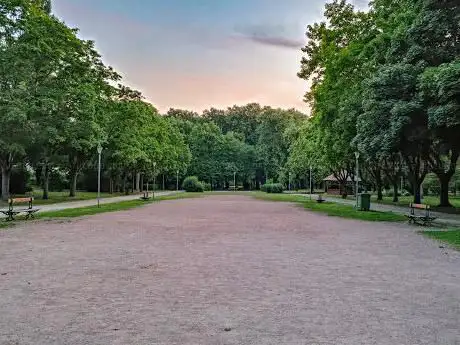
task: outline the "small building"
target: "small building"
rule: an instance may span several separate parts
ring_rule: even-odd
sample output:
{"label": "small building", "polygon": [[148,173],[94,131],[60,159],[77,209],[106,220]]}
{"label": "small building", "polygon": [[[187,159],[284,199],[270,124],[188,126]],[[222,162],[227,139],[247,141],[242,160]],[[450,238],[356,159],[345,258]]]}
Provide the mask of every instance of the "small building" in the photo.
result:
{"label": "small building", "polygon": [[334,175],[335,174],[331,174],[323,180],[326,193],[334,195],[342,195],[346,193],[348,195],[354,195],[354,191],[355,189],[354,184],[355,182],[350,178],[352,177],[348,176],[345,186],[341,186],[340,182],[337,179]]}

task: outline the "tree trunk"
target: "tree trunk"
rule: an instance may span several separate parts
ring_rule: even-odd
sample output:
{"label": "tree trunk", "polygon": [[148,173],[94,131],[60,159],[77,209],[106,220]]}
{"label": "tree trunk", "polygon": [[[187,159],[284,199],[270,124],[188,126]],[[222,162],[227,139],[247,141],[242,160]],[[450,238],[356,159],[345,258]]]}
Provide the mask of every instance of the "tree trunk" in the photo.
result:
{"label": "tree trunk", "polygon": [[140,192],[141,191],[140,184],[140,179],[141,175],[138,171],[138,173],[136,173],[136,192]]}
{"label": "tree trunk", "polygon": [[414,191],[414,203],[419,204],[421,203],[421,183],[423,182],[419,181],[416,181],[418,182],[413,183]]}
{"label": "tree trunk", "polygon": [[109,194],[113,194],[113,179],[114,178],[110,177],[109,182]]}
{"label": "tree trunk", "polygon": [[140,192],[144,192],[144,175],[142,174],[140,174]]}
{"label": "tree trunk", "polygon": [[76,196],[77,182],[78,177],[78,173],[77,171],[73,171],[72,173],[71,171],[71,181],[69,197],[74,197]]}
{"label": "tree trunk", "polygon": [[2,174],[2,192],[1,199],[5,201],[7,201],[10,195],[9,194],[10,180],[11,172],[11,168],[3,166],[2,166],[1,170]]}
{"label": "tree trunk", "polygon": [[136,178],[135,174],[136,176],[135,172],[132,172],[131,175],[131,193],[134,193],[135,187],[135,176]]}
{"label": "tree trunk", "polygon": [[129,193],[129,188],[127,186],[127,174],[125,173],[124,172],[122,186],[121,186],[122,188],[122,192],[124,192],[127,196]]}
{"label": "tree trunk", "polygon": [[340,193],[342,197],[342,199],[347,199],[348,194],[347,191],[346,183],[340,182],[339,183],[340,185],[339,190],[340,188]]}
{"label": "tree trunk", "polygon": [[38,186],[42,185],[43,181],[42,180],[43,172],[44,174],[42,165],[38,164],[39,165],[35,167],[35,173],[36,183]]}
{"label": "tree trunk", "polygon": [[452,206],[449,201],[449,187],[450,177],[446,175],[443,175],[445,176],[439,178],[440,182],[441,189],[440,190],[440,207],[452,207]]}
{"label": "tree trunk", "polygon": [[43,187],[43,192],[42,199],[44,200],[48,200],[49,198],[49,182],[50,172],[50,168],[48,163],[45,163],[43,167],[43,179],[42,183]]}
{"label": "tree trunk", "polygon": [[398,194],[398,184],[399,183],[395,182],[393,184],[393,202],[396,203],[399,201]]}
{"label": "tree trunk", "polygon": [[379,182],[379,184],[377,184],[377,199],[378,201],[382,201],[383,199],[382,186]]}
{"label": "tree trunk", "polygon": [[163,174],[163,180],[162,189],[164,192],[165,188],[165,174]]}

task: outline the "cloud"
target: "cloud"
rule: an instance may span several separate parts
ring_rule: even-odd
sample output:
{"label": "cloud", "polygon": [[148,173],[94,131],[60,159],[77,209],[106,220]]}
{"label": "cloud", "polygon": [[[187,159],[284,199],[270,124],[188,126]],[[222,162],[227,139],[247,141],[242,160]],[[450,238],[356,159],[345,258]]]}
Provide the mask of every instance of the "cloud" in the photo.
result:
{"label": "cloud", "polygon": [[263,25],[257,26],[249,26],[235,29],[236,33],[237,33],[236,37],[257,43],[267,45],[291,49],[298,49],[302,47],[305,43],[300,39],[294,37],[293,30],[288,30],[286,26],[278,25],[279,26]]}

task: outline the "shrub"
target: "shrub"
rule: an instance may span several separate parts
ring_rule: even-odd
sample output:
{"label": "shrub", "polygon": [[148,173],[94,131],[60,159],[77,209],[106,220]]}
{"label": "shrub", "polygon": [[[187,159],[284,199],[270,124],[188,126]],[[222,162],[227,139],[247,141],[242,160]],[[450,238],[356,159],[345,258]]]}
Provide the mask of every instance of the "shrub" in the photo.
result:
{"label": "shrub", "polygon": [[51,191],[60,192],[69,187],[70,182],[69,181],[67,177],[67,173],[58,169],[53,169],[50,171],[49,182],[49,191]]}
{"label": "shrub", "polygon": [[190,177],[186,177],[183,182],[182,187],[186,192],[202,192],[204,191],[204,187],[202,183],[200,182],[196,176],[188,176]]}
{"label": "shrub", "polygon": [[426,176],[426,177],[423,183],[423,191],[425,195],[438,195],[440,194],[440,190],[441,188],[440,183],[436,175],[432,173],[431,173]]}
{"label": "shrub", "polygon": [[[386,194],[388,197],[394,197],[394,192],[393,190],[389,190]],[[397,194],[398,197],[402,195],[401,194],[399,190]]]}
{"label": "shrub", "polygon": [[31,183],[32,174],[24,165],[15,166],[12,170],[10,181],[10,194],[14,196],[15,195],[20,195],[25,194],[33,190]]}
{"label": "shrub", "polygon": [[211,184],[209,183],[201,182],[203,186],[205,192],[206,191],[211,191],[212,187],[211,189]]}
{"label": "shrub", "polygon": [[267,183],[261,186],[261,190],[267,193],[282,193],[284,189],[282,184],[278,183]]}

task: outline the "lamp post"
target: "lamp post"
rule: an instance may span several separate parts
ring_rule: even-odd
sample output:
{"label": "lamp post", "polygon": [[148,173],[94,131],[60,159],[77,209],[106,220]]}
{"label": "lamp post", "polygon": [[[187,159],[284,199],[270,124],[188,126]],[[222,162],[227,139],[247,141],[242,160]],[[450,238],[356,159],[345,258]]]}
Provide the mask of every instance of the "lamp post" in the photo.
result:
{"label": "lamp post", "polygon": [[291,174],[289,171],[288,178],[288,190],[291,191]]}
{"label": "lamp post", "polygon": [[358,203],[358,199],[359,181],[359,158],[360,154],[357,150],[355,153],[356,161],[356,183],[355,192],[356,204],[356,208],[357,210],[359,206]]}
{"label": "lamp post", "polygon": [[234,191],[236,191],[236,172],[234,172]]}
{"label": "lamp post", "polygon": [[312,198],[312,167],[310,164],[309,170],[310,169],[309,184],[310,192],[309,190],[310,197],[310,201]]}
{"label": "lamp post", "polygon": [[155,198],[155,194],[156,182],[156,162],[153,162],[154,173],[153,188],[153,199]]}
{"label": "lamp post", "polygon": [[100,143],[99,143],[97,147],[98,159],[98,186],[97,199],[97,203],[98,209],[100,206],[100,194],[101,176],[101,159],[102,147]]}
{"label": "lamp post", "polygon": [[177,170],[176,175],[176,190],[178,193],[179,189],[179,170]]}

